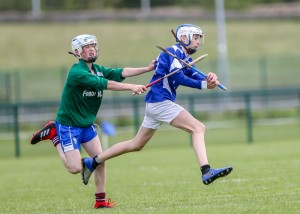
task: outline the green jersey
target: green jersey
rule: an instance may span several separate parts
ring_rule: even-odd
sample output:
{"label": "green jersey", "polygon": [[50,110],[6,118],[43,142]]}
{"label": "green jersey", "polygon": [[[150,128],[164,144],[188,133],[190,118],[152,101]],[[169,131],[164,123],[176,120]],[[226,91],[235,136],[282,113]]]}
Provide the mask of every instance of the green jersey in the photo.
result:
{"label": "green jersey", "polygon": [[92,65],[93,70],[95,71],[96,75],[92,74],[89,68],[81,58],[78,63],[73,65],[70,70],[66,81],[64,87],[60,104],[56,118],[58,122],[64,125],[74,126],[79,127],[86,127],[92,125],[95,119],[101,104],[103,95],[103,90],[107,90],[107,84],[108,80],[120,82],[126,79],[122,77],[123,68],[108,68],[95,64]]}

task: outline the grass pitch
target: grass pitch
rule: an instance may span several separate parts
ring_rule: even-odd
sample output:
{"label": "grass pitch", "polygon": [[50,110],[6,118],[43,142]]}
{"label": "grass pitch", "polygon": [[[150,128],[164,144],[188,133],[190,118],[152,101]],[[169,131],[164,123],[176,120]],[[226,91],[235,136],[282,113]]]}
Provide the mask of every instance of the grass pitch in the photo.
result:
{"label": "grass pitch", "polygon": [[93,178],[87,186],[82,184],[80,175],[72,175],[66,172],[50,142],[45,142],[31,147],[32,155],[29,151],[18,159],[13,157],[7,158],[1,158],[0,195],[0,213],[97,213],[101,212],[118,213],[229,213],[297,213],[300,207],[299,154],[299,140],[295,140],[268,142],[256,142],[252,144],[241,143],[207,144],[208,156],[212,167],[222,167],[226,165],[231,165],[235,168],[232,173],[225,178],[220,179],[208,186],[202,184],[200,172],[194,153],[190,145],[182,142],[180,137],[176,139],[177,143],[168,143],[167,138],[175,139],[168,133],[160,132],[141,152],[128,154],[107,161],[107,195],[117,202],[117,207],[109,210],[93,210],[94,196]]}

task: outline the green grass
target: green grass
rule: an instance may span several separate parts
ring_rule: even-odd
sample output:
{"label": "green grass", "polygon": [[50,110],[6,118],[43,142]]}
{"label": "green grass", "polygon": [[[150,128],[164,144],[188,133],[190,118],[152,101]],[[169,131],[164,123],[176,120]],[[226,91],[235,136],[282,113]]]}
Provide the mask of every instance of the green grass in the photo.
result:
{"label": "green grass", "polygon": [[[189,144],[188,135],[183,132],[162,131],[158,132],[145,148],[140,152],[128,154],[107,161],[107,195],[117,202],[118,206],[114,209],[104,211],[111,213],[229,213],[297,213],[300,207],[299,154],[299,137],[289,138],[285,140],[261,140],[249,145],[243,141],[229,142],[227,138],[233,135],[243,138],[239,129],[232,129],[231,133],[214,130],[207,130],[207,150],[209,159],[212,166],[217,167],[232,165],[235,169],[228,177],[219,180],[208,186],[202,185],[200,171],[193,151]],[[102,211],[92,209],[94,198],[94,189],[93,180],[86,186],[82,184],[80,175],[72,175],[66,172],[50,142],[45,142],[34,146],[28,145],[28,141],[22,140],[22,156],[14,159],[13,155],[0,156],[1,183],[0,200],[0,213],[97,213]],[[11,142],[0,142],[2,152],[7,153],[11,152]],[[120,134],[113,139],[111,143],[130,138],[133,133]],[[290,127],[281,128],[281,135],[289,136]],[[275,130],[262,129],[270,136]]]}

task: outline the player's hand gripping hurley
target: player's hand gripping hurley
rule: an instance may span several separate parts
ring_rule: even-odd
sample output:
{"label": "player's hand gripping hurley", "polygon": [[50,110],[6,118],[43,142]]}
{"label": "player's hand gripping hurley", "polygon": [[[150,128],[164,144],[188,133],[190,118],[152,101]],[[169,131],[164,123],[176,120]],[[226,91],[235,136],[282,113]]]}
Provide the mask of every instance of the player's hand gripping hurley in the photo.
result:
{"label": "player's hand gripping hurley", "polygon": [[[192,65],[191,63],[195,61],[193,61],[189,64],[183,60],[179,58],[178,57],[167,50],[157,45],[155,46],[158,48],[169,55],[175,58],[185,65],[186,68],[187,66],[188,67],[192,69],[197,72],[205,78],[207,78],[207,75],[195,68],[190,65]],[[221,84],[219,82],[218,87],[225,91],[227,90],[227,88]],[[206,55],[208,54],[204,55],[202,56],[208,56]],[[183,66],[183,68],[181,68],[181,69],[185,68]],[[171,74],[170,72],[169,76]]]}
{"label": "player's hand gripping hurley", "polygon": [[[189,63],[185,63],[188,65],[186,65],[181,68],[177,69],[174,71],[166,75],[165,76],[158,79],[146,85],[145,87],[148,88],[162,80],[169,77],[170,76],[189,66],[191,66],[195,64],[203,59],[207,56],[209,55],[207,54],[205,54],[197,58],[191,62]],[[132,95],[137,95],[133,93]]]}

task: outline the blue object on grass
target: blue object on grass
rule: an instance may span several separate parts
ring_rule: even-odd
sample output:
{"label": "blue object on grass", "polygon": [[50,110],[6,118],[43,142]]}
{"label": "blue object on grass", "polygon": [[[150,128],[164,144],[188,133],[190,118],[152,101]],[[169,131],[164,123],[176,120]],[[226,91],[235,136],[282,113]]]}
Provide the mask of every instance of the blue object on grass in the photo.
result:
{"label": "blue object on grass", "polygon": [[116,134],[116,130],[114,125],[108,122],[104,121],[102,122],[101,123],[101,129],[103,134],[110,136],[114,136]]}

